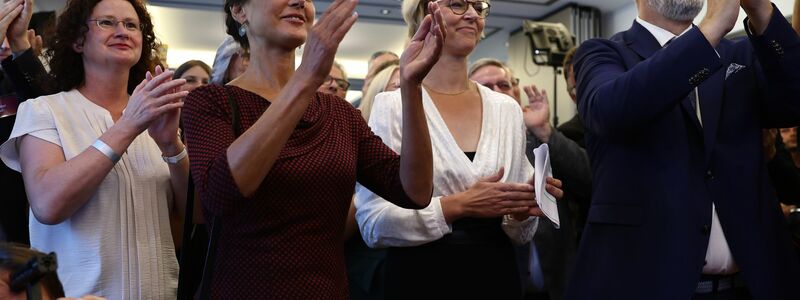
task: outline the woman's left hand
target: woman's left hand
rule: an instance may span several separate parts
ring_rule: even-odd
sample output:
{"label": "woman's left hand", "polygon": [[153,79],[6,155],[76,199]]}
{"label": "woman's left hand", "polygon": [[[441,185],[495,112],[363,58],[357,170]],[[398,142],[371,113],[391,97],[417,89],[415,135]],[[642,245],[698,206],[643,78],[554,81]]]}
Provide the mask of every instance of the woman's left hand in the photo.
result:
{"label": "woman's left hand", "polygon": [[[181,108],[176,108],[163,113],[151,122],[148,128],[148,133],[153,139],[159,147],[165,156],[170,156],[175,155],[181,151],[179,144],[178,131]],[[158,65],[155,70],[155,75],[147,73],[145,81],[149,81],[164,72]],[[179,86],[165,93],[168,94],[177,93],[181,87]],[[163,83],[169,82],[171,80],[168,80]],[[180,99],[176,101],[184,101]]]}
{"label": "woman's left hand", "polygon": [[[563,198],[564,193],[562,189],[562,184],[561,180],[556,179],[552,177],[547,177],[546,182],[545,189],[548,193],[556,198],[557,201]],[[531,206],[527,213],[513,214],[512,216],[519,221],[525,220],[530,216],[534,216],[538,217],[545,216],[541,209],[538,205],[533,205],[535,206]],[[534,184],[533,183],[531,178],[530,184]]]}
{"label": "woman's left hand", "polygon": [[400,59],[400,71],[401,83],[406,82],[416,85],[420,85],[422,81],[427,75],[438,60],[441,54],[446,34],[445,26],[441,10],[436,2],[430,2],[428,5],[429,14],[425,16],[416,33],[412,38]]}

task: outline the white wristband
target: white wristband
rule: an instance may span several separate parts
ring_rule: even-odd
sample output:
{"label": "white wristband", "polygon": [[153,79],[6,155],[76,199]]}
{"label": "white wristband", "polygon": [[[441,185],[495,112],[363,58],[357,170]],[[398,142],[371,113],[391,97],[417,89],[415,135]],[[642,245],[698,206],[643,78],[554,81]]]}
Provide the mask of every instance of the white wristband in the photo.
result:
{"label": "white wristband", "polygon": [[113,164],[117,163],[121,157],[121,156],[115,153],[112,148],[102,141],[102,140],[98,139],[91,146],[103,154],[109,159],[110,159]]}
{"label": "white wristband", "polygon": [[179,154],[170,157],[166,157],[162,156],[162,158],[166,163],[171,164],[176,164],[187,156],[187,151],[185,145],[183,149]]}

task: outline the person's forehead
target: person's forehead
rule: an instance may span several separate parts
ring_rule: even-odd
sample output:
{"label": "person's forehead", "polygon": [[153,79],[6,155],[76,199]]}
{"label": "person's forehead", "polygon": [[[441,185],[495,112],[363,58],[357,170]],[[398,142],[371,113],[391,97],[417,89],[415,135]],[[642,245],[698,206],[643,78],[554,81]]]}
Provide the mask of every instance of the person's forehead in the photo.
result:
{"label": "person's forehead", "polygon": [[395,59],[397,59],[398,58],[394,55],[390,53],[385,53],[378,56],[374,59],[372,60],[371,65],[373,65],[375,66],[387,61]]}
{"label": "person's forehead", "polygon": [[133,6],[130,2],[122,0],[104,0],[97,3],[93,8],[91,16],[94,17],[115,17],[123,19],[131,19],[138,20],[138,16]]}
{"label": "person's forehead", "polygon": [[509,77],[506,75],[508,75],[506,71],[502,68],[494,65],[486,65],[479,68],[473,73],[473,77],[486,77],[490,76],[495,77]]}

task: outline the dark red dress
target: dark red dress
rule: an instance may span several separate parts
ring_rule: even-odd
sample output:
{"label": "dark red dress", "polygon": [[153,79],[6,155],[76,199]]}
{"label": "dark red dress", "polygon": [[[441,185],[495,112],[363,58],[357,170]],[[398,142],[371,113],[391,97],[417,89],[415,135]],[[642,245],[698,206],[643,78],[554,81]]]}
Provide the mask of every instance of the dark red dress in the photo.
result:
{"label": "dark red dress", "polygon": [[356,180],[385,198],[403,207],[414,207],[402,188],[399,176],[399,156],[383,144],[380,138],[373,134],[356,109],[340,98],[317,93],[270,171],[253,196],[245,198],[235,185],[229,167],[226,150],[235,138],[231,122],[231,110],[225,90],[237,101],[240,110],[242,131],[246,131],[271,104],[265,99],[239,87],[211,85],[195,89],[187,98],[182,114],[192,173],[207,220],[216,215],[224,220],[218,244],[212,289],[214,298],[248,299],[348,299],[348,292],[342,241],[345,221]]}

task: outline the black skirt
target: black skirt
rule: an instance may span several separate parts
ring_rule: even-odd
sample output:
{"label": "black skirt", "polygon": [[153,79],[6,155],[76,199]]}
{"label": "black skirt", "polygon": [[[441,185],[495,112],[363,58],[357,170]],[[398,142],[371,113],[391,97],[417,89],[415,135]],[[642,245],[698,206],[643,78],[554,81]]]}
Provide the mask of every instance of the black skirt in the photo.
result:
{"label": "black skirt", "polygon": [[427,299],[431,298],[448,299],[521,299],[522,293],[513,246],[501,227],[502,220],[498,218],[488,219],[466,218],[453,223],[453,232],[434,242],[414,247],[390,248],[386,260],[385,295],[387,299]]}

